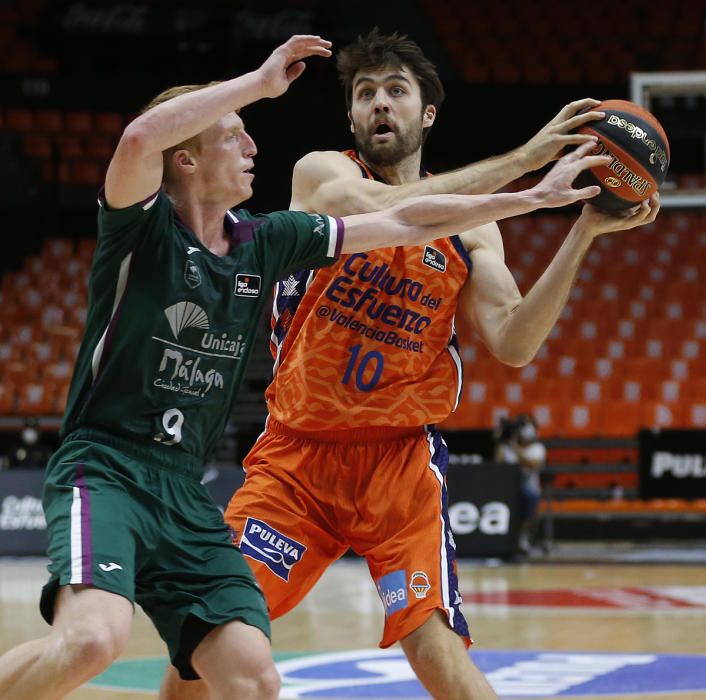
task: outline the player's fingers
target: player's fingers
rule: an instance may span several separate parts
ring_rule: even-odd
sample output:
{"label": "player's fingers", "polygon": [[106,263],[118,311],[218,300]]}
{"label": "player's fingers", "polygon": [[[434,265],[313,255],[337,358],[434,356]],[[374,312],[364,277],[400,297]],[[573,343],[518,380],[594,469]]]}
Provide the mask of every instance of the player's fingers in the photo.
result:
{"label": "player's fingers", "polygon": [[326,56],[331,55],[330,49],[332,45],[332,42],[315,35],[295,35],[288,40],[284,45],[292,56],[300,58],[309,55],[322,55]]}
{"label": "player's fingers", "polygon": [[598,186],[589,186],[575,191],[578,198],[583,200],[592,198],[596,196],[601,193],[601,188]]}
{"label": "player's fingers", "polygon": [[576,115],[565,120],[561,127],[566,132],[572,131],[589,122],[603,119],[605,116],[605,112],[599,111],[591,111]]}
{"label": "player's fingers", "polygon": [[606,155],[593,156],[589,155],[580,160],[581,168],[583,170],[590,168],[602,166],[606,166],[611,162],[611,157]]}
{"label": "player's fingers", "polygon": [[593,143],[595,148],[597,141],[595,136],[588,134],[576,134],[556,134],[555,139],[558,142],[565,145],[577,145],[589,142]]}
{"label": "player's fingers", "polygon": [[306,68],[306,64],[302,61],[298,61],[293,64],[287,67],[286,74],[288,82],[291,82],[299,78]]}
{"label": "player's fingers", "polygon": [[[597,143],[597,139],[591,135],[588,140],[581,144],[574,150],[562,157],[568,161],[579,160],[585,156],[587,156]],[[601,156],[594,156],[600,158]]]}
{"label": "player's fingers", "polygon": [[592,98],[585,98],[568,103],[559,113],[558,118],[562,121],[571,117],[584,109],[589,109],[600,104],[600,101]]}

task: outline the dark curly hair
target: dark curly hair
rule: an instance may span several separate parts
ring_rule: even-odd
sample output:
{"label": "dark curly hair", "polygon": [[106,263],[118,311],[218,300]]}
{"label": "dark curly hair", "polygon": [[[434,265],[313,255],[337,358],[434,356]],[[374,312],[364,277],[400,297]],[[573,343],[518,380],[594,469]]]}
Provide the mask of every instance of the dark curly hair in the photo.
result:
{"label": "dark curly hair", "polygon": [[348,45],[338,53],[336,61],[339,78],[344,87],[347,106],[350,111],[352,103],[353,81],[357,72],[362,69],[378,69],[384,66],[406,67],[413,73],[420,85],[423,106],[431,104],[438,109],[446,95],[435,66],[424,55],[419,46],[404,35],[383,35],[377,27],[365,36],[359,36],[356,42]]}

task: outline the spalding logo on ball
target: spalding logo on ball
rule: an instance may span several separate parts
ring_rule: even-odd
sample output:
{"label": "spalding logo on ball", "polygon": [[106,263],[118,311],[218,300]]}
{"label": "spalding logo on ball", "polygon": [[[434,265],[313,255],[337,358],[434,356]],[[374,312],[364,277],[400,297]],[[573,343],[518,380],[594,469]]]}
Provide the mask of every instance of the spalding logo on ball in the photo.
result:
{"label": "spalding logo on ball", "polygon": [[589,201],[594,205],[605,210],[618,210],[631,207],[647,199],[658,190],[666,176],[670,159],[670,153],[668,139],[659,121],[649,112],[637,104],[622,100],[606,100],[591,110],[605,112],[605,119],[588,123],[578,129],[579,133],[595,135],[599,140],[593,154],[599,155],[606,154],[612,158],[608,166],[598,166],[585,171],[576,179],[575,187],[597,185],[601,186],[601,193]]}

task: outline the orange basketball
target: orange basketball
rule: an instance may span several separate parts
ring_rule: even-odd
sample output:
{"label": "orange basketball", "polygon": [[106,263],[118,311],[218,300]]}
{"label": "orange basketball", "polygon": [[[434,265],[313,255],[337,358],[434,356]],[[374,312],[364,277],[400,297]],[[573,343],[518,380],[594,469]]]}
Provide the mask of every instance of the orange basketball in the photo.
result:
{"label": "orange basketball", "polygon": [[595,135],[599,140],[593,154],[609,154],[612,160],[608,165],[595,167],[585,171],[576,179],[575,187],[597,185],[601,186],[601,193],[589,202],[605,210],[618,210],[631,207],[647,199],[658,190],[666,176],[670,159],[669,143],[665,132],[658,120],[649,112],[637,104],[622,100],[606,100],[591,111],[603,111],[606,115],[604,119],[590,122],[578,129],[579,133]]}

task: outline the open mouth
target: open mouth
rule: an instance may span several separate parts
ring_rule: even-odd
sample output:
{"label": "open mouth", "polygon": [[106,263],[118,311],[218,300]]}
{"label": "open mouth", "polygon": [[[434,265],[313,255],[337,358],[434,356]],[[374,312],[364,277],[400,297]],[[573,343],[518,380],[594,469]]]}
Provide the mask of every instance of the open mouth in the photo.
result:
{"label": "open mouth", "polygon": [[384,123],[381,123],[375,128],[374,133],[376,135],[382,135],[394,132],[393,131],[390,126]]}

